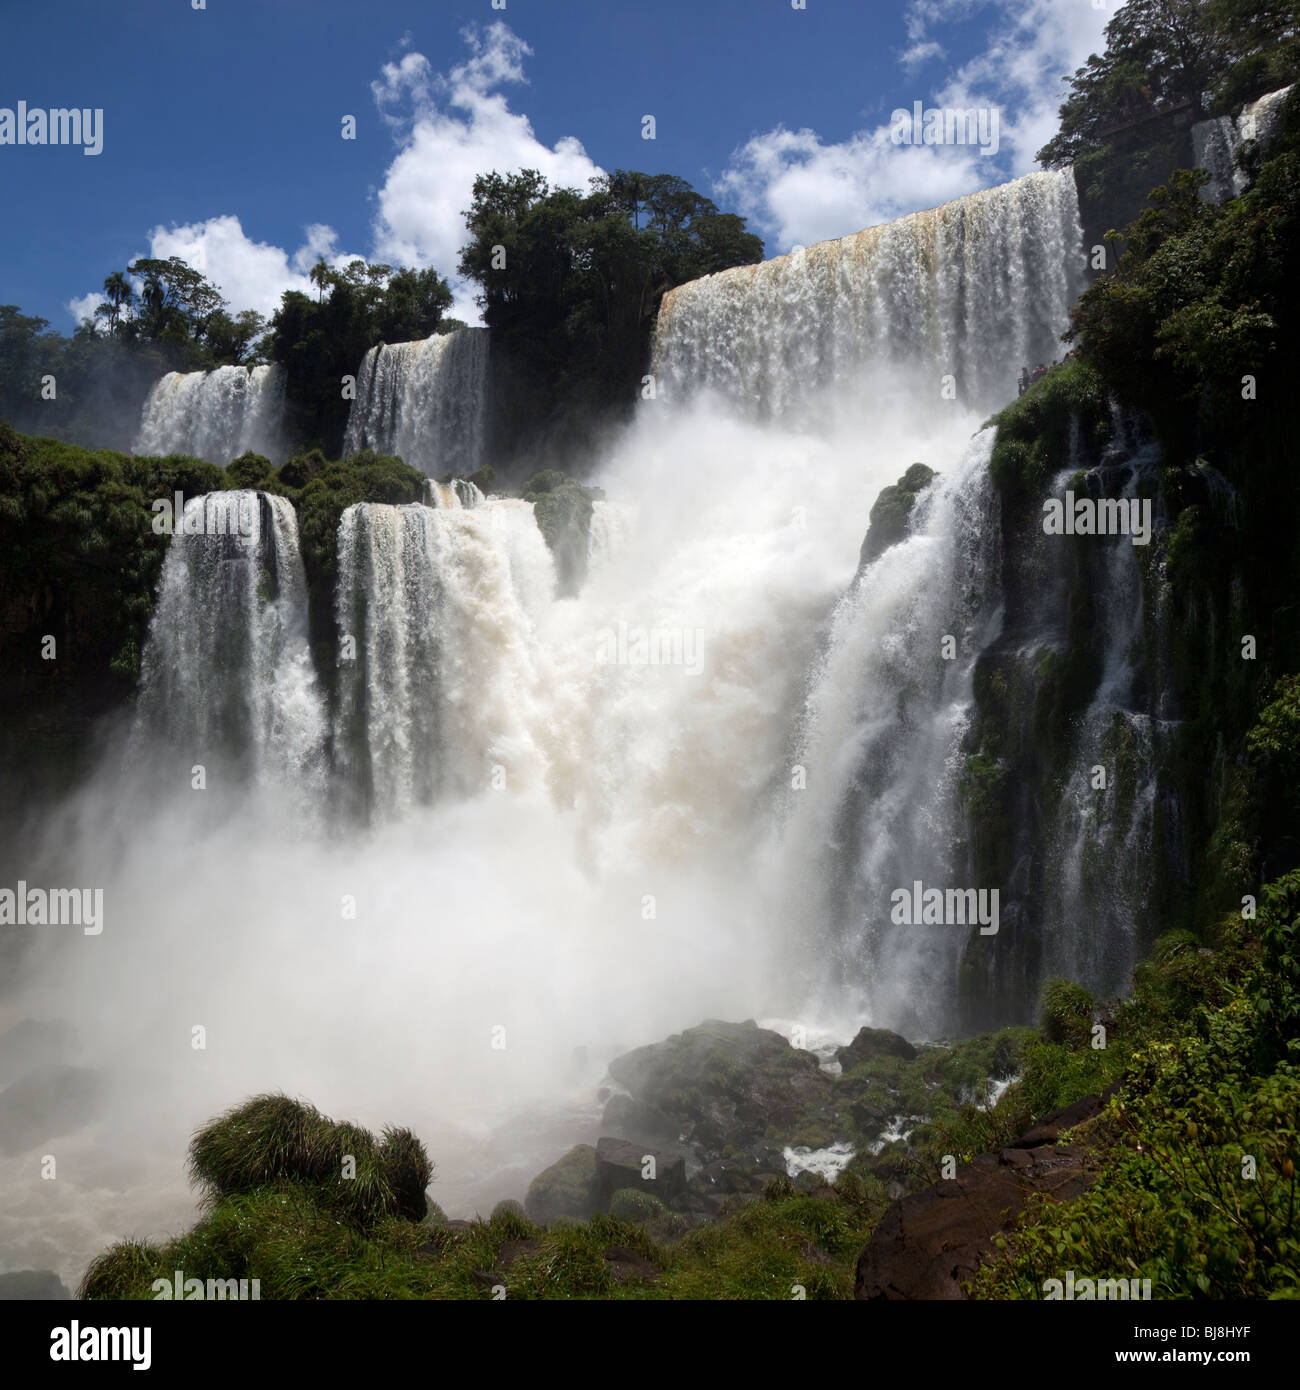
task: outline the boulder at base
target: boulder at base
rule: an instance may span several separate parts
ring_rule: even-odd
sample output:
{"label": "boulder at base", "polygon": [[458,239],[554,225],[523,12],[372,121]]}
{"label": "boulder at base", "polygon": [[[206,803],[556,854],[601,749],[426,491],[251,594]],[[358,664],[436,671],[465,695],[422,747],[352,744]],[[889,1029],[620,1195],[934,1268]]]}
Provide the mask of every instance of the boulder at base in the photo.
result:
{"label": "boulder at base", "polygon": [[[963,1300],[962,1284],[973,1276],[981,1262],[994,1250],[994,1237],[1011,1229],[1033,1196],[1044,1196],[1053,1201],[1069,1201],[1085,1192],[1097,1179],[1097,1164],[1085,1149],[1048,1144],[1028,1148],[1013,1146],[978,1156],[954,1176],[898,1200],[886,1211],[858,1259],[854,1296],[860,1300]],[[1094,1096],[1069,1108],[1072,1124],[1098,1111],[1101,1097]]]}
{"label": "boulder at base", "polygon": [[779,1033],[759,1028],[753,1020],[737,1023],[709,1020],[659,1043],[639,1048],[612,1061],[609,1072],[630,1094],[611,1098],[604,1124],[638,1142],[687,1143],[705,1159],[721,1156],[725,1147],[743,1148],[764,1138],[769,1132],[791,1136],[806,1115],[828,1104],[833,1091],[833,1079],[821,1070],[815,1055],[795,1048]]}
{"label": "boulder at base", "polygon": [[531,1220],[543,1226],[562,1218],[584,1221],[590,1218],[600,1207],[597,1185],[596,1150],[590,1145],[582,1144],[575,1147],[532,1180],[525,1198],[525,1210]]}
{"label": "boulder at base", "polygon": [[882,1057],[896,1057],[906,1061],[914,1060],[917,1055],[916,1049],[904,1038],[891,1030],[863,1027],[848,1045],[837,1049],[836,1057],[845,1072],[858,1065]]}
{"label": "boulder at base", "polygon": [[[685,1158],[679,1153],[666,1150],[655,1150],[622,1139],[601,1137],[596,1145],[596,1165],[599,1196],[602,1208],[607,1206],[614,1193],[622,1189],[633,1189],[649,1193],[666,1204],[685,1194],[686,1185]],[[645,1177],[647,1171],[653,1172],[654,1177]]]}

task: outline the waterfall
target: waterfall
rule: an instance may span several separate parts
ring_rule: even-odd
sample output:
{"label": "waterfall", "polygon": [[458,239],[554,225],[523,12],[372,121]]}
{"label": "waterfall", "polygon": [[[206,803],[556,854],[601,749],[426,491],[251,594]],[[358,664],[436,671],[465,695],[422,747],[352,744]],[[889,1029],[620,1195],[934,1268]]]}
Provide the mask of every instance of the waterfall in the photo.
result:
{"label": "waterfall", "polygon": [[542,777],[545,762],[526,717],[537,696],[536,641],[531,613],[548,602],[554,590],[554,568],[528,503],[502,500],[472,508],[357,504],[344,511],[339,530],[338,627],[343,658],[335,733],[339,770],[362,812],[381,822],[446,795],[464,795],[490,787],[494,773],[516,790]]}
{"label": "waterfall", "polygon": [[482,505],[486,499],[482,491],[470,480],[463,478],[453,478],[446,484],[431,478],[426,478],[423,489],[423,499],[426,505],[437,508],[468,509]]}
{"label": "waterfall", "polygon": [[1236,153],[1241,143],[1236,120],[1229,116],[1221,116],[1194,124],[1192,131],[1193,156],[1196,166],[1206,169],[1212,178],[1200,191],[1201,200],[1219,202],[1240,194],[1246,186],[1246,176],[1236,167]]}
{"label": "waterfall", "polygon": [[282,430],[284,395],[283,375],[277,367],[264,365],[251,368],[227,366],[204,372],[167,373],[152,388],[145,404],[134,453],[144,455],[184,454],[222,464],[250,450],[279,464],[286,456]]}
{"label": "waterfall", "polygon": [[[1101,989],[1122,970],[1146,905],[1144,853],[1158,854],[1164,725],[1137,637],[1152,626],[1151,558],[1102,543],[1028,543],[989,477],[989,411],[1012,399],[1020,366],[1052,359],[1082,267],[1072,175],[1042,174],[804,252],[683,285],[665,299],[654,352],[659,399],[643,401],[600,462],[582,587],[562,594],[531,503],[483,495],[469,480],[480,439],[484,337],[475,331],[368,353],[348,429],[349,447],[392,450],[434,472],[421,504],[348,506],[337,525],[334,588],[306,599],[293,510],[283,498],[236,491],[193,500],[166,555],[145,655],[130,757],[162,778],[161,794],[88,799],[90,833],[65,840],[112,907],[112,951],[69,949],[75,979],[51,972],[41,985],[150,1080],[149,1098],[168,1152],[234,1096],[278,1086],[346,1115],[364,1102],[438,1135],[440,1201],[481,1211],[543,1167],[518,1116],[527,1107],[565,1117],[564,1098],[600,1084],[597,1064],[578,1076],[575,1048],[599,1059],[713,1018],[783,1017],[846,1042],[863,1023],[936,1038],[965,1026],[964,1001],[986,981],[984,1027],[1025,1020],[1049,968]],[[897,920],[893,898],[919,881],[928,889],[1002,891],[1001,930]],[[860,562],[873,503],[920,460],[933,470],[888,547]],[[1012,806],[983,822],[1011,851],[984,875],[970,791],[995,763]],[[220,822],[190,790],[193,765],[239,795]],[[1085,610],[1078,671],[1053,677],[1047,658],[1075,641],[1076,609]],[[220,1042],[202,1069],[182,1042],[199,1022]],[[1034,679],[1067,726],[1037,729]],[[1099,798],[1087,776],[1097,762],[1113,766],[1115,796]],[[1001,698],[1003,750],[978,743]],[[1114,478],[1140,451],[1117,430]],[[159,846],[181,869],[159,887]],[[202,394],[204,377],[167,384]]]}
{"label": "waterfall", "polygon": [[957,399],[978,410],[996,407],[1014,395],[1020,366],[1048,363],[1061,355],[1060,336],[1082,282],[1081,234],[1073,172],[1038,173],[878,227],[755,265],[735,268],[688,283],[666,295],[660,312],[653,369],[658,387],[670,398],[707,387],[753,410],[761,418],[821,419],[826,395],[886,393],[877,373],[886,364],[906,379],[932,384],[937,398],[942,377],[951,376]]}
{"label": "waterfall", "polygon": [[[586,873],[690,876],[700,902],[733,894],[736,914],[782,954],[785,985],[914,1032],[938,1031],[953,1018],[960,972],[979,954],[1019,949],[969,929],[899,924],[891,914],[892,894],[917,882],[943,889],[1004,887],[962,881],[976,665],[1003,633],[1002,518],[987,468],[994,434],[977,428],[983,413],[1012,396],[1019,367],[1051,356],[1081,274],[1077,201],[1070,172],[1037,175],[807,251],[685,284],[664,299],[654,367],[663,388],[606,462],[588,533],[588,579],[576,595],[557,594],[555,564],[528,502],[487,496],[464,476],[428,480],[421,505],[353,504],[339,520],[334,600],[339,662],[323,741],[317,697],[304,745],[330,747],[329,777],[347,816],[381,828],[504,792],[539,817],[564,816]],[[346,447],[388,450],[448,477],[475,464],[481,434],[486,335],[472,331],[371,350],[360,371]],[[277,727],[280,627],[256,628],[257,539],[194,552],[239,599],[192,596],[198,633],[221,659],[200,700],[178,674],[199,660],[161,639],[150,643],[150,681],[185,720]],[[1126,630],[1103,636],[1116,673],[1100,687],[1052,828],[1057,852],[1079,867],[1058,898],[1086,890],[1098,841],[1078,779],[1121,715],[1143,768],[1153,765],[1152,738],[1124,684]],[[873,500],[920,456],[939,471],[917,496],[902,538],[864,565],[857,558]],[[1153,783],[1139,780],[1129,821],[1106,826],[1104,845],[1141,847]],[[826,391],[870,407],[870,435],[851,430]],[[170,554],[159,619],[172,613],[185,547]],[[1111,600],[1119,609],[1134,580],[1131,557],[1116,554]],[[1141,903],[1136,885],[1110,913],[1121,931]],[[261,500],[264,531],[287,504]],[[1104,960],[1079,957],[1078,970],[1103,970]]]}
{"label": "waterfall", "polygon": [[952,1016],[957,967],[968,944],[967,931],[956,925],[894,924],[890,895],[917,882],[944,889],[960,885],[963,866],[952,851],[962,832],[958,800],[962,745],[970,722],[974,663],[1000,627],[1000,535],[996,498],[986,474],[995,431],[980,432],[951,471],[936,478],[916,503],[908,536],[862,569],[836,608],[823,653],[811,673],[792,760],[805,774],[806,786],[787,795],[787,822],[778,839],[791,920],[814,924],[798,936],[798,952],[809,987],[837,997],[855,996],[869,1017],[924,1035],[941,1029]]}
{"label": "waterfall", "polygon": [[[789,257],[692,282],[665,299],[655,350],[669,414],[644,409],[635,431],[639,477],[617,460],[607,467],[610,500],[593,504],[587,586],[575,598],[557,599],[555,566],[527,502],[486,496],[465,477],[426,482],[424,504],[350,506],[340,519],[335,609],[340,661],[331,717],[332,772],[352,813],[378,826],[501,787],[575,810],[592,853],[634,862],[713,837],[729,856],[763,844],[765,891],[783,918],[807,923],[797,942],[809,994],[852,993],[869,1016],[925,1031],[950,1018],[964,952],[997,948],[958,929],[899,926],[890,919],[891,893],[914,883],[959,887],[963,780],[976,662],[1001,630],[1000,519],[987,468],[993,433],[972,434],[980,410],[1011,395],[1020,365],[1050,355],[1078,282],[1079,225],[1071,174],[1040,174]],[[360,371],[347,448],[383,448],[443,473],[474,463],[482,405],[483,333],[465,332],[371,350]],[[873,431],[864,459],[833,410],[814,421],[806,409],[823,386],[851,395],[853,380],[883,381],[885,371],[922,377],[924,402],[951,371],[960,388],[946,416],[910,397],[871,396]],[[940,470],[916,502],[904,539],[852,574],[871,500],[921,452]],[[728,398],[741,435],[720,454],[750,451],[743,476],[730,464],[701,468],[697,412]],[[804,480],[827,469],[836,512],[781,559],[814,496]],[[633,646],[660,642],[679,670],[647,684]],[[742,772],[722,756],[719,726],[764,754]],[[791,440],[813,433],[821,462],[792,472]],[[808,776],[806,789],[774,797],[786,756]],[[772,441],[773,457],[756,462],[753,431]],[[831,589],[810,584],[811,572],[841,574]],[[715,771],[669,774],[675,758]],[[599,641],[616,655],[592,666]]]}
{"label": "waterfall", "polygon": [[[1043,934],[1046,972],[1088,982],[1100,991],[1123,990],[1136,960],[1158,858],[1153,841],[1160,769],[1176,723],[1164,717],[1150,692],[1158,675],[1148,657],[1149,623],[1161,617],[1145,610],[1141,550],[1121,536],[1094,543],[1105,547],[1092,568],[1091,590],[1100,628],[1095,641],[1101,655],[1099,681],[1074,735],[1072,756],[1052,822],[1045,830],[1043,851],[1049,863]],[[1096,472],[1107,493],[1134,499],[1144,481],[1153,492],[1161,453],[1153,444],[1134,450],[1124,439]],[[1068,471],[1054,480],[1053,495],[1059,496],[1071,482]]]}
{"label": "waterfall", "polygon": [[488,335],[486,329],[468,328],[418,341],[378,346],[367,351],[358,373],[356,398],[351,405],[343,452],[348,455],[367,449],[400,457],[408,464],[430,474],[471,473],[479,466],[483,452]]}
{"label": "waterfall", "polygon": [[178,751],[185,766],[202,762],[212,783],[228,774],[233,781],[293,784],[307,802],[323,795],[325,718],[307,638],[307,593],[294,509],[286,498],[241,489],[190,498],[167,551],[143,660],[132,748],[140,755],[156,761],[160,749]]}
{"label": "waterfall", "polygon": [[587,574],[589,582],[608,566],[614,563],[626,547],[629,529],[634,523],[627,507],[602,499],[595,499],[592,505],[592,514],[588,537]]}
{"label": "waterfall", "polygon": [[1195,165],[1209,171],[1211,179],[1199,192],[1203,201],[1221,202],[1245,192],[1248,177],[1237,165],[1237,155],[1246,142],[1257,141],[1267,145],[1276,132],[1281,113],[1281,105],[1292,89],[1288,87],[1267,94],[1245,105],[1238,117],[1222,116],[1195,123],[1191,133]]}

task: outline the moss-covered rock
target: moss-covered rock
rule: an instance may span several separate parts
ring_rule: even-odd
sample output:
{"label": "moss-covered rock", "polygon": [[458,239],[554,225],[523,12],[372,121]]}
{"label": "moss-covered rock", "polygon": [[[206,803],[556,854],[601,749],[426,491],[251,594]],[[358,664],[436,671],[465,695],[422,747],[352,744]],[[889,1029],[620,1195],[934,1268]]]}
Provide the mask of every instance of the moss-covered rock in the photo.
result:
{"label": "moss-covered rock", "polygon": [[812,1053],[795,1049],[778,1033],[759,1028],[752,1019],[740,1024],[711,1020],[660,1042],[623,1055],[610,1064],[610,1074],[631,1093],[631,1104],[620,1103],[607,1110],[607,1128],[615,1116],[627,1137],[650,1142],[683,1138],[709,1155],[719,1157],[725,1147],[750,1145],[773,1133],[785,1134],[829,1096],[832,1083]]}
{"label": "moss-covered rock", "polygon": [[933,480],[936,473],[925,464],[913,463],[897,483],[883,488],[869,514],[869,527],[861,548],[860,565],[865,566],[906,535],[909,518],[917,497]]}
{"label": "moss-covered rock", "polygon": [[600,491],[582,484],[557,469],[548,469],[532,476],[521,488],[521,498],[533,504],[536,522],[555,559],[560,592],[567,595],[576,592],[585,578],[593,503],[601,497]]}
{"label": "moss-covered rock", "polygon": [[562,1218],[584,1221],[598,1211],[599,1195],[595,1147],[580,1143],[534,1178],[528,1189],[524,1204],[528,1217],[540,1225],[550,1225]]}
{"label": "moss-covered rock", "polygon": [[916,1050],[907,1040],[891,1030],[872,1028],[863,1026],[847,1046],[839,1048],[836,1055],[841,1067],[846,1071],[879,1057],[898,1057],[908,1062],[917,1056]]}

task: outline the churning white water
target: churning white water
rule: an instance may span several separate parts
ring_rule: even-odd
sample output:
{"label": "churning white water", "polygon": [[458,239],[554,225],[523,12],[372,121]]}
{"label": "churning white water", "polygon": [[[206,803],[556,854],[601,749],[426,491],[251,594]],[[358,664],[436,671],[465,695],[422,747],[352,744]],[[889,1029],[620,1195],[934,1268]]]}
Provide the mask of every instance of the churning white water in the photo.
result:
{"label": "churning white water", "polygon": [[478,468],[483,446],[489,333],[485,329],[467,328],[419,341],[384,345],[368,350],[358,373],[355,398],[349,413],[344,449],[348,455],[367,448],[401,457],[408,464],[431,474],[468,474]]}
{"label": "churning white water", "polygon": [[[260,497],[257,538],[172,542],[138,714],[148,732],[79,799],[43,849],[50,879],[105,884],[104,934],[57,942],[30,963],[32,1016],[74,1017],[84,1057],[106,1071],[101,1144],[77,1138],[78,1167],[59,1176],[59,1230],[0,1214],[13,1263],[53,1265],[71,1279],[109,1235],[175,1229],[193,1214],[179,1174],[192,1127],[251,1092],[281,1087],[361,1123],[413,1125],[440,1166],[435,1195],[453,1213],[514,1194],[570,1143],[594,1137],[593,1091],[613,1054],[708,1018],[781,1017],[846,1039],[861,1023],[944,1019],[962,940],[890,927],[887,889],[947,873],[954,754],[969,711],[972,661],[998,621],[998,530],[986,473],[985,407],[1061,330],[1080,261],[1072,178],[1045,174],[790,259],[681,287],[664,305],[655,367],[669,389],[645,405],[600,469],[586,583],[564,596],[529,503],[440,488],[425,506],[355,505],[341,518],[333,615],[309,615],[283,503]],[[419,392],[463,332],[438,345],[398,345],[373,353],[349,439],[406,456],[426,417]],[[939,472],[915,505],[908,536],[859,573],[859,552],[873,501],[917,460]],[[104,1195],[145,1146],[152,1158],[150,1205]],[[12,1208],[51,1210],[25,1169]],[[426,467],[459,472],[473,459],[437,444]],[[816,419],[794,407],[818,394],[833,405]],[[196,790],[192,768],[210,762],[218,774]],[[298,659],[311,641],[320,680]]]}
{"label": "churning white water", "polygon": [[143,455],[185,454],[224,465],[247,451],[257,452],[277,464],[284,461],[283,421],[284,389],[282,374],[277,367],[264,365],[251,368],[226,366],[209,371],[165,374],[153,387],[145,404],[134,452]]}

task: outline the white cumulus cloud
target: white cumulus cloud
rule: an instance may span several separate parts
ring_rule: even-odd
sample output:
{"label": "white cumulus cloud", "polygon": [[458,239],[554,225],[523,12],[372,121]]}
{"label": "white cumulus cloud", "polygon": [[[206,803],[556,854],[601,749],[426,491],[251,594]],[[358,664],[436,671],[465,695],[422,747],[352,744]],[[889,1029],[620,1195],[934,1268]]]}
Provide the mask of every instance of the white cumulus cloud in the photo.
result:
{"label": "white cumulus cloud", "polygon": [[501,21],[484,30],[469,28],[463,34],[470,56],[444,74],[435,73],[426,56],[411,51],[384,67],[372,90],[379,112],[392,128],[400,147],[376,196],[377,206],[373,229],[376,257],[390,263],[433,268],[450,280],[455,294],[453,313],[472,322],[479,320],[471,286],[457,280],[456,267],[466,235],[463,212],[471,205],[473,180],[480,173],[536,168],[555,186],[586,187],[587,180],[602,173],[576,137],[564,136],[550,147],[538,139],[527,116],[511,109],[501,86],[526,83],[522,62],[533,50]]}
{"label": "white cumulus cloud", "polygon": [[1095,7],[1081,0],[911,0],[903,17],[909,45],[898,57],[905,75],[943,58],[952,28],[983,16],[988,23],[983,47],[960,67],[947,69],[932,90],[918,89],[898,104],[906,108],[919,100],[927,107],[999,109],[999,152],[983,157],[975,147],[956,145],[910,146],[893,144],[888,123],[853,133],[842,141],[825,141],[813,130],[792,131],[780,126],[752,137],[735,151],[727,168],[715,182],[715,192],[753,221],[775,255],[795,245],[841,236],[1030,172],[1036,151],[1055,133],[1066,77],[1104,46],[1104,27],[1119,6]]}
{"label": "white cumulus cloud", "polygon": [[329,227],[314,223],[304,229],[304,241],[294,252],[247,237],[237,216],[226,215],[183,226],[156,227],[149,233],[150,257],[163,258],[177,256],[207,276],[229,302],[233,310],[254,309],[269,317],[279,305],[282,293],[290,288],[315,295],[307,274],[320,255],[336,268],[362,256],[338,252],[336,234]]}
{"label": "white cumulus cloud", "polygon": [[731,164],[714,186],[719,197],[755,223],[767,236],[770,253],[780,254],[797,245],[838,237],[959,196],[992,181],[979,167],[982,158],[973,147],[905,146],[893,145],[887,125],[837,143],[826,144],[811,130],[790,131],[782,127],[751,139],[733,155]]}
{"label": "white cumulus cloud", "polygon": [[[175,255],[206,276],[227,301],[231,314],[253,308],[269,318],[278,306],[283,292],[291,289],[314,295],[316,291],[307,274],[321,255],[335,268],[365,256],[338,252],[336,233],[328,226],[313,223],[303,229],[303,243],[292,253],[269,243],[257,241],[246,234],[237,215],[224,215],[185,225],[156,226],[147,234],[148,248],[128,258],[128,263],[144,257],[167,259]],[[98,291],[70,300],[67,306],[76,321],[92,315],[105,296]]]}
{"label": "white cumulus cloud", "polygon": [[104,302],[104,294],[92,292],[78,298],[73,298],[67,302],[66,307],[78,325],[84,318],[93,318],[96,309],[100,303]]}

